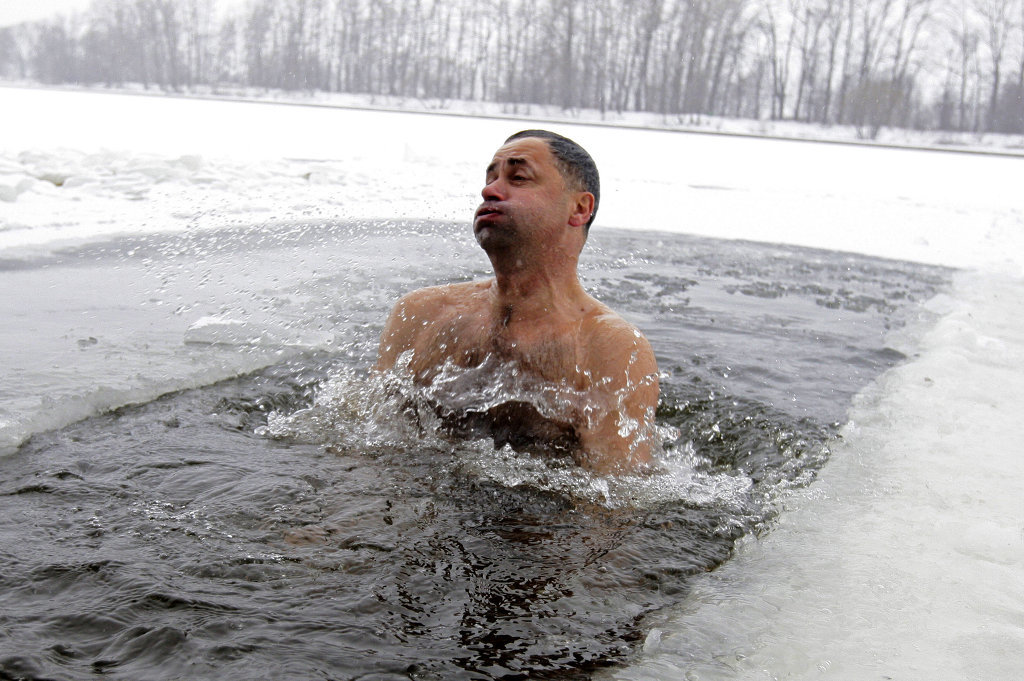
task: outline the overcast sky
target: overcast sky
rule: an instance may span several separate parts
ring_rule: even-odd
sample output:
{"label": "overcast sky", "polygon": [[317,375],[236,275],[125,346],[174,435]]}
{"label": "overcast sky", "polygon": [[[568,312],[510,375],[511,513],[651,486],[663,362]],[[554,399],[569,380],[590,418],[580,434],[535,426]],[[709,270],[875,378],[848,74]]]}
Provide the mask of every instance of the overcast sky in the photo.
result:
{"label": "overcast sky", "polygon": [[[0,27],[12,25],[27,21],[32,21],[48,18],[58,14],[69,14],[76,11],[83,11],[89,7],[94,0],[0,0]],[[214,8],[228,11],[242,4],[246,0],[215,0]]]}
{"label": "overcast sky", "polygon": [[76,10],[84,10],[93,0],[0,0],[0,27],[49,17],[59,13],[66,14]]}

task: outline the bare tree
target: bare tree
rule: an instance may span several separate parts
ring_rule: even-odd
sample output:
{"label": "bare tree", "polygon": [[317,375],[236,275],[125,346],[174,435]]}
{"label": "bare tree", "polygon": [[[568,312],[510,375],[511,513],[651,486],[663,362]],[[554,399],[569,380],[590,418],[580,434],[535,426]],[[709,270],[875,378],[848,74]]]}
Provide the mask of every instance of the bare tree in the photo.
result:
{"label": "bare tree", "polygon": [[998,103],[1002,81],[1002,70],[1011,24],[1011,0],[974,0],[974,8],[982,23],[982,34],[985,40],[984,45],[988,54],[990,63],[990,90],[986,120],[988,130],[995,130]]}
{"label": "bare tree", "polygon": [[976,72],[978,46],[980,41],[977,33],[970,20],[965,7],[961,6],[954,16],[954,22],[951,28],[955,59],[950,59],[950,64],[957,64],[957,129],[963,131],[971,129],[970,119],[971,107],[971,99],[978,84],[974,81],[973,77]]}
{"label": "bare tree", "polygon": [[823,83],[822,107],[820,121],[826,123],[833,121],[832,113],[833,88],[836,75],[837,56],[840,49],[840,38],[846,23],[847,6],[852,5],[853,0],[840,0],[836,2],[824,2],[825,15],[823,19],[826,32],[826,72]]}
{"label": "bare tree", "polygon": [[768,61],[771,75],[772,95],[771,116],[773,120],[784,118],[789,82],[793,47],[795,40],[797,22],[793,20],[793,15],[788,12],[780,12],[772,0],[765,2],[765,19],[761,26],[767,39]]}
{"label": "bare tree", "polygon": [[[35,78],[44,82],[133,83],[176,90],[224,84],[450,99],[455,98],[503,102],[521,113],[534,104],[553,104],[572,109],[655,111],[693,122],[706,114],[781,118],[858,124],[867,137],[884,125],[1023,131],[1024,119],[1024,0],[495,0],[486,6],[469,0],[251,0],[218,16],[212,0],[96,0],[85,17],[46,21],[0,30],[0,76]],[[936,95],[921,84],[930,78]]]}
{"label": "bare tree", "polygon": [[805,112],[802,118],[808,122],[814,119],[812,102],[817,81],[822,51],[821,42],[828,15],[827,8],[828,2],[809,1],[793,5],[795,26],[799,33],[799,76],[797,80],[797,93],[793,113],[794,118],[801,118],[801,110]]}

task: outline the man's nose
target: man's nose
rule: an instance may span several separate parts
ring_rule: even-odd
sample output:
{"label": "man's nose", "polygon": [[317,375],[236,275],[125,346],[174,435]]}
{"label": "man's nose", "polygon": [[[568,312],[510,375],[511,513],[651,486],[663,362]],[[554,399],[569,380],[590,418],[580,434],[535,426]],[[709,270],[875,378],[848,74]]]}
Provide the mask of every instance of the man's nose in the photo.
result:
{"label": "man's nose", "polygon": [[481,193],[484,200],[504,200],[506,192],[507,186],[503,179],[499,176],[487,183],[485,185]]}

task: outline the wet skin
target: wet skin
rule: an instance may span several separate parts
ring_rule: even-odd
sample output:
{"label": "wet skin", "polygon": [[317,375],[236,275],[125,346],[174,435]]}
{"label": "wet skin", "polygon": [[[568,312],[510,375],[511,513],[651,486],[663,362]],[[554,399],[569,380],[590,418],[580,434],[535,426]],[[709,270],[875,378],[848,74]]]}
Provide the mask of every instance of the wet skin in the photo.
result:
{"label": "wet skin", "polygon": [[533,378],[562,388],[572,399],[556,416],[542,417],[535,411],[511,408],[491,415],[504,434],[500,438],[515,445],[514,432],[521,431],[523,441],[573,442],[573,455],[580,464],[600,473],[629,472],[649,464],[653,433],[653,417],[658,398],[657,366],[648,341],[638,330],[584,291],[577,278],[577,261],[586,238],[585,226],[594,208],[594,195],[567,185],[545,140],[523,137],[498,149],[487,169],[482,202],[474,217],[474,235],[492,263],[495,277],[485,281],[431,287],[411,292],[398,301],[386,324],[380,343],[378,369],[389,370],[401,357],[418,381],[429,384],[446,363],[463,368],[477,367],[490,357],[513,366]]}

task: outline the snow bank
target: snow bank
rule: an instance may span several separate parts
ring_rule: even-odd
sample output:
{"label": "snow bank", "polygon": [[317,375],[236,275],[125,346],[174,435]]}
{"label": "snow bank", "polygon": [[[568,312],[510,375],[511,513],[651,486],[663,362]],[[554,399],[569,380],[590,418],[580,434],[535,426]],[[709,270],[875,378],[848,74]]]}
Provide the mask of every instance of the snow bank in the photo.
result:
{"label": "snow bank", "polygon": [[[291,91],[239,86],[198,86],[186,94],[167,92],[134,84],[116,88],[89,88],[84,91],[172,98],[190,98],[344,108],[388,112],[426,113],[479,118],[494,118],[560,125],[602,125],[632,129],[765,137],[780,139],[933,149],[977,153],[999,153],[1024,155],[1024,135],[946,131],[928,131],[882,128],[873,139],[867,139],[863,130],[851,125],[827,125],[812,123],[730,118],[697,114],[662,114],[650,112],[606,111],[524,103],[508,103],[313,91]],[[26,88],[40,87],[34,82],[11,83]],[[83,91],[77,86],[60,86],[63,91]]]}
{"label": "snow bank", "polygon": [[1019,416],[1024,407],[1024,285],[1019,278],[961,274],[951,296],[941,296],[930,304],[940,318],[913,349],[916,359],[890,371],[857,399],[841,443],[817,482],[794,499],[768,536],[746,542],[732,561],[698,581],[683,608],[657,622],[638,665],[605,676],[619,681],[763,679],[822,679],[851,680],[897,678],[905,681],[1010,679],[1018,677],[1024,658],[1024,588],[1019,577],[1024,566],[1024,509]]}

